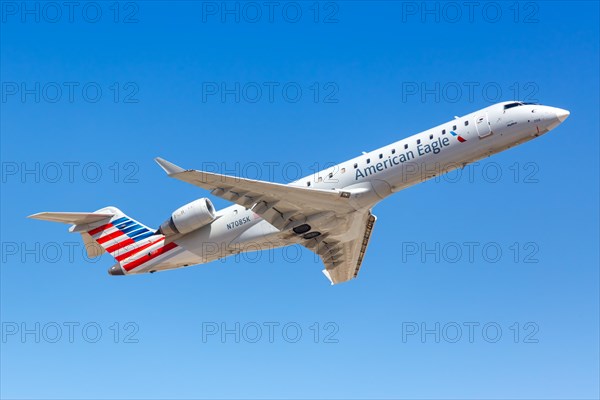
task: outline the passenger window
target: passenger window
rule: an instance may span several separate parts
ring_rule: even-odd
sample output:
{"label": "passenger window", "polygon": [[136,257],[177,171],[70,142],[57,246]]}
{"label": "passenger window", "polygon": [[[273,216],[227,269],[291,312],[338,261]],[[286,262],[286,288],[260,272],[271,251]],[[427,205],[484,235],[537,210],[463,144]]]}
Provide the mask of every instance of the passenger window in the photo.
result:
{"label": "passenger window", "polygon": [[467,126],[468,126],[469,122],[468,120],[465,120],[464,125]]}
{"label": "passenger window", "polygon": [[404,147],[404,149],[408,149],[408,144],[405,144]]}
{"label": "passenger window", "polygon": [[333,177],[333,172],[331,173],[329,173],[328,177],[331,178]]}
{"label": "passenger window", "polygon": [[455,124],[453,127],[454,132],[455,130],[456,132],[457,127]]}
{"label": "passenger window", "polygon": [[370,163],[370,159],[369,157],[366,161],[367,165],[368,164]]}
{"label": "passenger window", "polygon": [[318,182],[322,182],[323,178],[321,177],[319,177],[318,180]]}
{"label": "passenger window", "polygon": [[420,144],[421,142],[421,141],[419,138],[417,141],[417,144]]}
{"label": "passenger window", "polygon": [[433,139],[433,135],[432,133],[429,137],[430,141],[431,140]]}
{"label": "passenger window", "polygon": [[445,135],[446,134],[446,130],[444,130],[446,129],[442,130],[442,135]]}
{"label": "passenger window", "polygon": [[379,154],[379,158],[382,159],[383,158],[383,154]]}
{"label": "passenger window", "polygon": [[396,152],[396,150],[394,149],[392,149],[391,154],[395,154]]}
{"label": "passenger window", "polygon": [[356,162],[354,165],[355,170],[357,168],[358,166],[358,165]]}
{"label": "passenger window", "polygon": [[341,170],[341,173],[345,173],[346,171],[345,167],[344,169],[343,167]]}
{"label": "passenger window", "polygon": [[307,183],[307,186],[310,186],[311,184],[311,183],[309,180]]}

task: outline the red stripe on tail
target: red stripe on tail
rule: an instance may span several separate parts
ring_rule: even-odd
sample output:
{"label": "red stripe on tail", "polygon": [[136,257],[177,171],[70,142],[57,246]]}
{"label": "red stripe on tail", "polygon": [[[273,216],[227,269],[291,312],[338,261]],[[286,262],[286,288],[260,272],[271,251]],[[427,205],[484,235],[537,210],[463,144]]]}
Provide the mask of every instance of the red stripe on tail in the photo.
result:
{"label": "red stripe on tail", "polygon": [[109,224],[102,225],[87,232],[92,236],[103,231],[112,227],[113,227],[112,223],[107,223]]}
{"label": "red stripe on tail", "polygon": [[112,253],[115,251],[120,249],[124,247],[135,243],[135,241],[133,239],[129,238],[121,242],[115,244],[105,249],[108,253]]}
{"label": "red stripe on tail", "polygon": [[112,233],[104,236],[97,239],[98,244],[102,244],[120,236],[125,234],[121,231],[119,230],[117,231]]}
{"label": "red stripe on tail", "polygon": [[122,260],[126,259],[135,254],[163,240],[163,238],[161,238],[153,242],[150,242],[146,244],[119,255],[115,257],[116,260],[120,262]]}
{"label": "red stripe on tail", "polygon": [[139,266],[148,261],[161,255],[177,246],[173,241],[160,248],[146,255],[123,266],[126,271],[129,271]]}

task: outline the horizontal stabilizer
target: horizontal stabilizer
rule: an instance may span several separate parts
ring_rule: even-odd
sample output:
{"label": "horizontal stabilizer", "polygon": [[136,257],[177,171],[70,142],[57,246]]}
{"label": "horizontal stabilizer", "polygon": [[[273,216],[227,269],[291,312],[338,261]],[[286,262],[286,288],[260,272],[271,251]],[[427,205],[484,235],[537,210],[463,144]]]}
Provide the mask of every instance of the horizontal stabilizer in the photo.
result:
{"label": "horizontal stabilizer", "polygon": [[42,212],[28,216],[28,218],[63,223],[79,225],[92,223],[104,220],[115,216],[111,213],[96,213],[74,212]]}
{"label": "horizontal stabilizer", "polygon": [[[112,275],[123,275],[125,272],[144,264],[147,257],[151,259],[178,246],[173,242],[165,245],[164,235],[156,233],[156,229],[151,228],[129,217],[116,207],[108,206],[93,212],[42,212],[28,216],[34,219],[72,224],[68,232],[80,233],[89,259],[98,257],[105,253],[110,254],[118,263],[108,271]],[[149,256],[150,252],[154,256]]]}

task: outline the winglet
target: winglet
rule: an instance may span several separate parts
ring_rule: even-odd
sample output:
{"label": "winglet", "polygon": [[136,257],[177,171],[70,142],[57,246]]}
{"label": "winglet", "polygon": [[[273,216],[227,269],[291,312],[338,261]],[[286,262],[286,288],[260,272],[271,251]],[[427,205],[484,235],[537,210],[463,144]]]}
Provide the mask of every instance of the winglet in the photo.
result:
{"label": "winglet", "polygon": [[177,174],[178,173],[186,171],[182,168],[174,164],[159,157],[158,157],[154,159],[165,172],[169,175]]}
{"label": "winglet", "polygon": [[333,279],[332,279],[330,274],[328,270],[327,269],[323,269],[322,271],[325,276],[326,276],[329,281],[330,281],[331,285],[334,285]]}

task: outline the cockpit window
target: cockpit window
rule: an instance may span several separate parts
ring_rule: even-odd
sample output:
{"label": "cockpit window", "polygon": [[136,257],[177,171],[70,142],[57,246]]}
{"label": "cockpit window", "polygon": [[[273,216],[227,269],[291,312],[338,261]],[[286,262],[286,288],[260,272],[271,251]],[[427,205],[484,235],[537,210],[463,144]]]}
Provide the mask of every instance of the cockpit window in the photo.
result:
{"label": "cockpit window", "polygon": [[517,102],[513,102],[515,103],[511,103],[504,105],[504,110],[506,110],[515,107],[523,105],[523,103]]}

